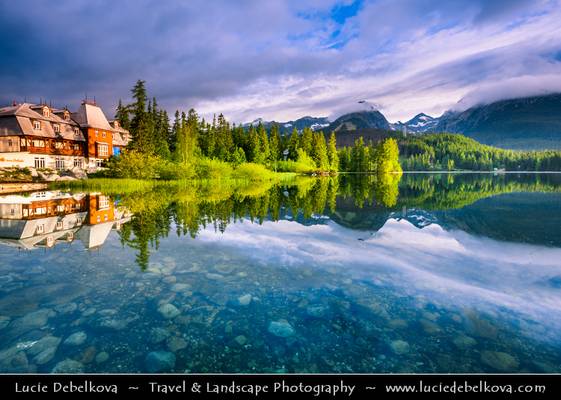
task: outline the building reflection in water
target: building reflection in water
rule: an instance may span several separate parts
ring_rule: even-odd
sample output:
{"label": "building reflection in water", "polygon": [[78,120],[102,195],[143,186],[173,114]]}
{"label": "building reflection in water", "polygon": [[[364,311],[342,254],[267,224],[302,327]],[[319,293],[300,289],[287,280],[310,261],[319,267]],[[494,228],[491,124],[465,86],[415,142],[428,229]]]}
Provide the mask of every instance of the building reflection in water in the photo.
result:
{"label": "building reflection in water", "polygon": [[101,246],[107,239],[112,229],[119,230],[122,224],[130,220],[131,214],[111,198],[100,193],[77,193],[73,194],[57,191],[44,191],[25,194],[0,196],[0,244],[7,245],[29,250],[37,248],[50,248],[61,242],[72,242],[78,239],[88,250]]}

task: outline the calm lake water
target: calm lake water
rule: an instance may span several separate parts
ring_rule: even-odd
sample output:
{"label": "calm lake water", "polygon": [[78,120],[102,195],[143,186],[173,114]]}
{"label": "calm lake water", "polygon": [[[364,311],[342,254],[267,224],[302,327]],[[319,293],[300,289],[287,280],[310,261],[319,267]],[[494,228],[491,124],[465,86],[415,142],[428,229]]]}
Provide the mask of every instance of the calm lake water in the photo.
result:
{"label": "calm lake water", "polygon": [[0,197],[0,372],[527,372],[561,372],[561,175],[505,175],[477,174],[455,175],[406,174],[402,177],[342,176],[338,178],[300,179],[278,185],[180,187],[169,185],[148,192],[112,189],[103,193],[57,190]]}

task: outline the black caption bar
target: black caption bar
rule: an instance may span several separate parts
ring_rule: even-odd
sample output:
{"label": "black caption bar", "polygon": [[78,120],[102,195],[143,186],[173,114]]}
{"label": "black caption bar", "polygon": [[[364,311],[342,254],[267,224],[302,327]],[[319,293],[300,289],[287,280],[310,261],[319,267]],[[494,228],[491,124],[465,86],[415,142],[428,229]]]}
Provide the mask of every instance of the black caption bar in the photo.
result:
{"label": "black caption bar", "polygon": [[129,375],[0,375],[0,390],[5,398],[37,398],[49,396],[100,398],[119,397],[129,395],[157,395],[157,398],[222,399],[256,399],[283,398],[295,394],[302,398],[317,399],[385,398],[401,396],[414,397],[428,395],[432,398],[465,398],[475,396],[493,398],[538,398],[561,394],[561,375],[401,375],[397,374],[383,375],[178,375],[149,375],[145,374]]}

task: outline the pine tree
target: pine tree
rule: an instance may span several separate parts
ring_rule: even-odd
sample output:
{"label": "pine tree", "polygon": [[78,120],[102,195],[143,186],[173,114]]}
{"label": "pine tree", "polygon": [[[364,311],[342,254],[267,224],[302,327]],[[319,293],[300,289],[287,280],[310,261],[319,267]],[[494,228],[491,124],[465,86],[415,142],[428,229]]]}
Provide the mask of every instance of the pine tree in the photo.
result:
{"label": "pine tree", "polygon": [[130,128],[130,124],[129,113],[127,106],[123,106],[121,99],[119,99],[119,100],[116,111],[115,117],[119,122],[121,126],[122,127],[127,130],[131,129]]}
{"label": "pine tree", "polygon": [[287,148],[289,152],[288,153],[288,159],[293,160],[297,160],[298,154],[297,149],[298,151],[299,145],[299,136],[298,132],[296,128],[294,128],[289,139]]}
{"label": "pine tree", "polygon": [[339,158],[336,145],[336,137],[335,132],[331,132],[330,136],[327,150],[329,166],[329,170],[335,172],[339,171]]}
{"label": "pine tree", "polygon": [[130,108],[134,116],[130,123],[130,131],[132,139],[130,146],[136,150],[146,154],[154,154],[154,144],[152,138],[152,127],[150,113],[146,110],[147,94],[144,81],[138,80],[132,91],[134,102]]}
{"label": "pine tree", "polygon": [[269,149],[270,153],[269,160],[274,163],[278,161],[281,157],[281,140],[279,132],[278,125],[277,124],[273,124],[270,135],[269,140]]}
{"label": "pine tree", "polygon": [[310,155],[316,164],[317,168],[318,168],[322,171],[329,171],[329,162],[326,143],[324,134],[321,132],[314,132],[312,136],[312,144],[310,152]]}
{"label": "pine tree", "polygon": [[299,146],[306,154],[311,155],[312,147],[313,143],[313,133],[311,129],[307,127],[303,130],[302,136],[301,134]]}
{"label": "pine tree", "polygon": [[265,164],[268,159],[269,159],[270,153],[268,136],[265,128],[262,123],[259,123],[257,130],[257,134],[258,138],[259,146],[258,145],[259,152],[255,162],[262,164]]}

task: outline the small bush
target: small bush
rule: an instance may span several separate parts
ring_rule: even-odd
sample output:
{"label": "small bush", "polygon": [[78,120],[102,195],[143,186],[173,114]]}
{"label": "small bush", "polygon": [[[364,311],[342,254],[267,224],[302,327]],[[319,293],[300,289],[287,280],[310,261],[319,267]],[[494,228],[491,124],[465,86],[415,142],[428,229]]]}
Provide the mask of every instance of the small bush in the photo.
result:
{"label": "small bush", "polygon": [[190,179],[194,177],[195,171],[191,164],[181,164],[168,161],[162,159],[157,166],[157,174],[160,179],[167,180],[179,180]]}
{"label": "small bush", "polygon": [[197,160],[196,170],[196,174],[199,179],[229,179],[233,172],[232,166],[229,163],[215,159],[210,159],[205,158]]}
{"label": "small bush", "polygon": [[269,170],[264,166],[260,164],[250,163],[245,163],[238,166],[234,171],[232,175],[233,179],[245,180],[254,181],[265,181],[269,180],[273,178],[275,174]]}
{"label": "small bush", "polygon": [[153,179],[158,178],[158,167],[161,166],[162,160],[155,156],[144,154],[135,150],[130,150],[110,159],[107,164],[106,176],[117,178],[148,179]]}

